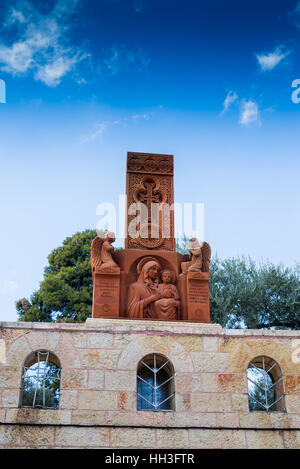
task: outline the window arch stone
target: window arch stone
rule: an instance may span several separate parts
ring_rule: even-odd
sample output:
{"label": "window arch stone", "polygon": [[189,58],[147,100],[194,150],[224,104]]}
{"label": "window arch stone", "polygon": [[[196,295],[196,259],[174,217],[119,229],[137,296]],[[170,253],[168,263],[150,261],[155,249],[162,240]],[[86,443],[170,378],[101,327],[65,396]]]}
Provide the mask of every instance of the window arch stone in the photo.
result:
{"label": "window arch stone", "polygon": [[174,368],[170,360],[166,357],[160,354],[153,353],[145,356],[139,363],[137,369],[137,410],[168,411],[175,410],[175,375]]}

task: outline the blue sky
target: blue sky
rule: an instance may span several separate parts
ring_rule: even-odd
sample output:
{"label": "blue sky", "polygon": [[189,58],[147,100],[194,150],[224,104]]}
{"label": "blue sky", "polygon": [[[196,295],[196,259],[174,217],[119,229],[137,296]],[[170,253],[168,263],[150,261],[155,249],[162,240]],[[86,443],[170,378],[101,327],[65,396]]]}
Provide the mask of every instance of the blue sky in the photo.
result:
{"label": "blue sky", "polygon": [[205,238],[221,258],[247,254],[258,261],[264,259],[290,266],[299,261],[299,145],[300,103],[292,102],[293,81],[300,78],[300,2],[241,1],[97,0],[55,0],[49,1],[0,1],[2,20],[0,32],[0,78],[6,82],[6,103],[0,103],[0,193],[2,222],[0,236],[1,255],[0,274],[1,320],[16,320],[14,302],[21,297],[30,295],[39,286],[50,251],[75,232],[95,227],[97,222],[96,208],[100,202],[116,202],[125,189],[125,164],[127,151],[134,151],[175,154],[175,199],[179,202],[205,203]]}

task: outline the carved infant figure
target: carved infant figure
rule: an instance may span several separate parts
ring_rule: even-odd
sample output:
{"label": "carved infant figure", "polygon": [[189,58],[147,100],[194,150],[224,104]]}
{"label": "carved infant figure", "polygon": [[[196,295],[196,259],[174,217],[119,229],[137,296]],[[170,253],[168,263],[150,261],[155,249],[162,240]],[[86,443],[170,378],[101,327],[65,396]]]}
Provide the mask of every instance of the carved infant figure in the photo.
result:
{"label": "carved infant figure", "polygon": [[178,290],[174,284],[175,280],[175,276],[173,272],[169,270],[164,270],[161,274],[161,278],[162,282],[157,286],[162,298],[154,302],[154,309],[157,314],[157,316],[163,319],[162,316],[163,315],[165,319],[174,319],[174,320],[178,318],[178,312],[180,304]]}

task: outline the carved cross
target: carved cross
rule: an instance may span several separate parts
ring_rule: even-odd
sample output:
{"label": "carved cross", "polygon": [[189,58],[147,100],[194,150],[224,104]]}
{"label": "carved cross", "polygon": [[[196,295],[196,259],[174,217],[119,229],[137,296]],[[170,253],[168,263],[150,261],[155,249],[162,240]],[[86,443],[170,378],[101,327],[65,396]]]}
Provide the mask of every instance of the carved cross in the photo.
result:
{"label": "carved cross", "polygon": [[[171,208],[174,202],[173,185],[173,155],[127,152],[127,159],[126,187],[127,201],[127,229],[133,219],[133,215],[137,216],[136,210],[140,210],[139,226],[140,224],[140,235],[138,238],[128,235],[125,239],[125,247],[134,249],[141,248],[175,251],[174,224],[174,214]],[[164,223],[169,224],[169,235],[165,234]],[[139,203],[142,207],[135,207],[135,211],[131,209],[133,204]],[[152,236],[149,237],[150,228]]]}
{"label": "carved cross", "polygon": [[145,204],[147,206],[148,214],[148,221],[151,221],[151,204],[154,203],[158,203],[162,202],[162,195],[158,190],[154,191],[154,188],[156,184],[154,181],[146,181],[144,182],[145,190],[141,190],[137,195],[137,199],[141,202]]}

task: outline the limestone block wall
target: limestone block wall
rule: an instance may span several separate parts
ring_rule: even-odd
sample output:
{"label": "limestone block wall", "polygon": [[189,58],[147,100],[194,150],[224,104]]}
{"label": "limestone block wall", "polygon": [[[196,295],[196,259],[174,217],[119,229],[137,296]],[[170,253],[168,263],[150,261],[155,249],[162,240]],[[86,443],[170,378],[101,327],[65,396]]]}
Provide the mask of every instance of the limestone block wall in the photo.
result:
{"label": "limestone block wall", "polygon": [[[227,448],[300,448],[300,331],[223,330],[219,325],[207,324],[128,320],[90,319],[86,324],[18,323],[0,323],[0,447],[21,448]],[[20,392],[22,367],[27,356],[36,350],[48,350],[57,356],[61,364],[61,394],[59,409],[20,408]],[[136,374],[138,362],[149,353],[162,354],[172,362],[175,372],[175,411],[137,411],[137,379]],[[286,412],[249,411],[246,371],[250,360],[261,355],[271,357],[279,364],[284,376]]]}

